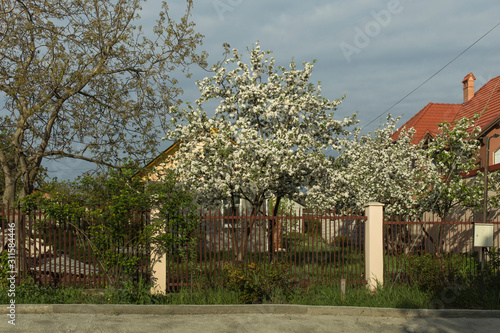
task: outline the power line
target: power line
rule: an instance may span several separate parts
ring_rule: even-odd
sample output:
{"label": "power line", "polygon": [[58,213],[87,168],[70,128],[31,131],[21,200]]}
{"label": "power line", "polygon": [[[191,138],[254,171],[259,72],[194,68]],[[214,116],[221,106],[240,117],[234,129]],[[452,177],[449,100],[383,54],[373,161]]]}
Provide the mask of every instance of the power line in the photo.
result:
{"label": "power line", "polygon": [[441,68],[422,83],[403,97],[382,113],[360,129],[362,130],[370,125],[381,117],[386,114],[392,109],[425,84],[433,78],[447,67],[466,52],[495,29],[500,25],[500,21],[492,28],[473,43],[465,49],[454,58]]}

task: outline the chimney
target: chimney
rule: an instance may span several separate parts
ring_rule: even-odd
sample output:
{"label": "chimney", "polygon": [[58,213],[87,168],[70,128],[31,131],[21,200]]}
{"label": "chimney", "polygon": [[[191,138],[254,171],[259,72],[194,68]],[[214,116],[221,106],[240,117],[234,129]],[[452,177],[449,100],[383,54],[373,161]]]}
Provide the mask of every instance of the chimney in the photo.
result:
{"label": "chimney", "polygon": [[462,82],[463,84],[463,96],[464,100],[463,102],[464,104],[468,102],[474,95],[474,80],[476,79],[473,74],[474,73],[470,73],[466,76],[465,76]]}

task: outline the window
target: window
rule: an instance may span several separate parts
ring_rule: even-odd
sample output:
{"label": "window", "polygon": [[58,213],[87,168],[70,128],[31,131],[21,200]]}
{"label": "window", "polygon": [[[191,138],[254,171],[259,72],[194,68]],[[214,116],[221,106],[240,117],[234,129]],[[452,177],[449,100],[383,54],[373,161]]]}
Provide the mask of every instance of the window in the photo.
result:
{"label": "window", "polygon": [[500,147],[494,154],[494,164],[496,164],[500,163]]}

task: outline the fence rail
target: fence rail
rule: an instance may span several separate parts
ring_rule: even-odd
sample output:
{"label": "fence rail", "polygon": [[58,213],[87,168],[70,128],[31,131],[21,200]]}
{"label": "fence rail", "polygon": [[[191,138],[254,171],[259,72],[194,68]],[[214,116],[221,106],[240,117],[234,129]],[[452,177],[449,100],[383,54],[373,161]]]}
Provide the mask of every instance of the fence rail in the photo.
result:
{"label": "fence rail", "polygon": [[[96,225],[96,223],[104,223],[85,218],[61,221],[47,220],[42,212],[23,213],[18,209],[10,209],[10,207],[2,207],[0,214],[0,250],[7,254],[10,247],[15,249],[15,267],[17,283],[32,280],[40,284],[67,285],[83,287],[97,287],[104,286],[109,277],[109,268],[102,261],[99,251],[108,250],[95,245],[89,231],[89,225]],[[148,262],[149,254],[142,249],[122,242],[123,247],[118,244],[114,244],[113,250],[116,254],[125,253],[141,258],[137,261],[137,274],[141,274],[146,277],[150,275]],[[131,214],[130,223],[136,233],[146,219],[141,214]]]}
{"label": "fence rail", "polygon": [[[255,216],[250,215],[236,216],[209,211],[200,216],[200,224],[195,233],[196,244],[192,253],[187,255],[184,248],[173,248],[166,254],[166,290],[173,290],[195,283],[207,285],[222,285],[226,280],[228,269],[236,268],[245,270],[256,265],[265,271],[271,268],[271,263],[278,262],[286,267],[294,280],[302,284],[325,284],[338,283],[342,277],[352,284],[366,284],[365,267],[365,225],[367,217],[361,214],[332,212],[305,212],[284,214],[273,217],[262,214]],[[17,283],[31,279],[41,284],[69,285],[93,288],[103,286],[107,281],[110,269],[103,263],[88,231],[89,225],[97,222],[86,218],[58,222],[45,219],[42,211],[27,215],[16,209],[3,208],[0,212],[0,250],[9,250],[9,244],[13,239],[16,249]],[[428,216],[424,221],[399,221],[391,218],[383,223],[384,279],[386,283],[411,283],[420,269],[433,269],[455,279],[469,279],[479,274],[479,248],[474,248],[473,239],[474,223],[471,218],[449,221],[439,221]],[[147,278],[150,274],[150,254],[148,248],[130,245],[126,243],[116,244],[113,250],[115,255],[126,254],[137,257],[136,274]],[[132,233],[137,233],[151,218],[143,214],[131,214],[127,229]],[[487,222],[494,226],[494,247],[500,248],[500,219]],[[14,226],[15,240],[8,235]],[[488,252],[485,259],[489,260]]]}
{"label": "fence rail", "polygon": [[[225,280],[225,267],[237,267],[244,270],[252,263],[267,271],[272,262],[278,262],[286,266],[294,279],[302,284],[333,283],[345,278],[348,283],[365,283],[364,272],[364,223],[367,217],[359,214],[324,213],[314,212],[273,216],[237,216],[225,215],[218,212],[202,213],[200,225],[196,232],[197,245],[194,249],[195,255],[194,265],[178,247],[167,254],[167,289],[172,290],[194,283],[217,285],[223,284]],[[9,241],[9,226],[15,226],[17,283],[32,280],[40,284],[66,285],[95,288],[104,286],[107,281],[106,266],[99,260],[100,256],[87,231],[90,224],[97,223],[85,218],[69,221],[55,221],[45,218],[42,212],[23,214],[20,210],[3,207],[0,213],[0,249],[7,250]],[[116,247],[116,253],[126,253],[140,257],[137,267],[137,273],[143,276],[149,276],[149,249],[128,246]],[[132,215],[130,220],[134,223],[137,231],[150,217]]]}
{"label": "fence rail", "polygon": [[[456,281],[470,279],[479,275],[479,264],[481,248],[475,248],[473,243],[474,233],[474,224],[479,222],[473,222],[468,218],[463,218],[459,220],[439,221],[436,217],[429,215],[423,221],[384,221],[384,243],[385,247],[384,264],[384,276],[386,281],[393,283],[408,283],[414,281],[417,275],[427,274],[421,271],[427,269],[429,274],[439,272],[440,276]],[[494,247],[500,248],[500,221],[494,220],[488,222],[494,226]],[[489,260],[490,256],[486,255],[485,260]]]}
{"label": "fence rail", "polygon": [[224,283],[225,268],[237,267],[244,270],[256,265],[265,271],[270,268],[271,262],[278,262],[287,266],[293,278],[300,283],[306,284],[329,283],[339,282],[342,277],[350,283],[364,283],[364,260],[363,253],[365,216],[357,214],[323,213],[305,213],[281,215],[273,217],[261,215],[255,216],[239,216],[225,215],[219,212],[210,212],[202,216],[200,227],[197,232],[198,244],[196,248],[196,262],[190,264],[178,253],[167,254],[167,291],[195,282],[215,285]]}

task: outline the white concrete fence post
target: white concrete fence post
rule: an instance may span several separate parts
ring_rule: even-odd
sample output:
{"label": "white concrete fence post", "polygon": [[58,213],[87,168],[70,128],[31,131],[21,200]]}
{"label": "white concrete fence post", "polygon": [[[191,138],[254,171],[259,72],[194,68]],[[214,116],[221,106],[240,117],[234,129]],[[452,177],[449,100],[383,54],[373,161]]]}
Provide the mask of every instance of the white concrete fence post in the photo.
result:
{"label": "white concrete fence post", "polygon": [[384,263],[383,238],[383,204],[376,202],[371,202],[366,205],[365,204],[367,220],[365,224],[365,277],[367,281],[367,288],[373,291],[377,288],[378,285],[382,286],[384,281],[384,271],[383,267]]}
{"label": "white concrete fence post", "polygon": [[[158,255],[155,247],[154,246],[150,254],[151,270],[151,279],[154,284],[151,288],[151,294],[161,294],[165,295],[167,287],[167,279],[166,274],[167,272],[166,267],[167,259],[166,254]],[[154,210],[151,213],[151,221],[158,217],[158,211]]]}
{"label": "white concrete fence post", "polygon": [[[384,259],[383,242],[383,204],[376,202],[372,202],[365,205],[367,219],[365,226],[365,277],[367,281],[367,287],[372,291],[376,289],[378,285],[382,286],[384,281],[383,270]],[[152,278],[154,285],[151,289],[152,294],[166,294],[166,255],[159,256],[154,254],[154,249],[151,254],[152,270]]]}
{"label": "white concrete fence post", "polygon": [[152,277],[153,285],[151,288],[151,294],[161,294],[166,295],[166,254],[159,256],[152,253],[150,259],[153,264],[151,273]]}

